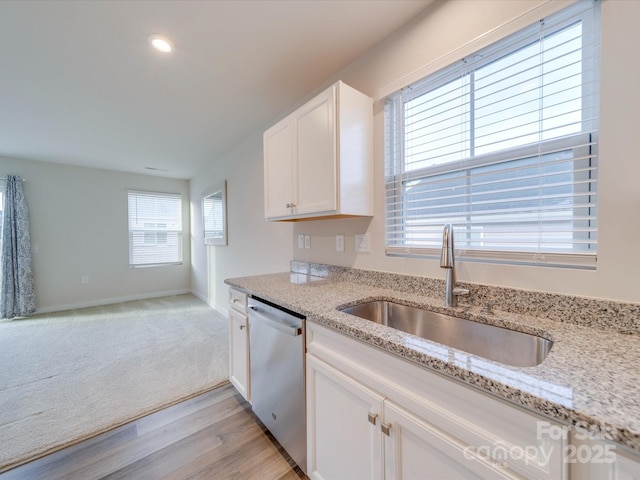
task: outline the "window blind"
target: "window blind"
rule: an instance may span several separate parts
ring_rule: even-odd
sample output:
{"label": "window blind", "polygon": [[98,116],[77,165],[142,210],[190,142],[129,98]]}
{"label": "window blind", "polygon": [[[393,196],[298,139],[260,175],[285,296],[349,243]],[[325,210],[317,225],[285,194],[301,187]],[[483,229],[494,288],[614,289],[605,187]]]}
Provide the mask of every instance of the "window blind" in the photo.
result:
{"label": "window blind", "polygon": [[599,2],[579,2],[566,9],[390,96],[385,103],[386,250],[389,255],[440,255],[443,224],[453,223],[458,256],[471,260],[584,267],[595,268],[597,244],[597,168],[599,73]]}
{"label": "window blind", "polygon": [[130,267],[153,266],[172,264],[180,264],[182,260],[182,198],[180,194],[158,193],[152,192],[128,191],[129,245],[129,263]]}

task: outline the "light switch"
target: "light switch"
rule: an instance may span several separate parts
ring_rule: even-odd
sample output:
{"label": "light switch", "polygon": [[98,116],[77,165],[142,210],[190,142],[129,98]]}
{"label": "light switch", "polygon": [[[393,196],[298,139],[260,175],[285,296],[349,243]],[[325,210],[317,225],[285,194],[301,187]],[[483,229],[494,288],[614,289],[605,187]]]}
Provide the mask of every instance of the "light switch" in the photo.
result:
{"label": "light switch", "polygon": [[311,239],[310,235],[305,235],[304,238],[304,248],[306,249],[310,249],[311,247],[311,243],[310,245]]}
{"label": "light switch", "polygon": [[297,236],[297,245],[299,249],[303,249],[304,247],[304,235],[301,234]]}
{"label": "light switch", "polygon": [[344,250],[344,238],[345,238],[343,234],[339,234],[335,236],[336,246],[336,251],[341,252],[345,251]]}

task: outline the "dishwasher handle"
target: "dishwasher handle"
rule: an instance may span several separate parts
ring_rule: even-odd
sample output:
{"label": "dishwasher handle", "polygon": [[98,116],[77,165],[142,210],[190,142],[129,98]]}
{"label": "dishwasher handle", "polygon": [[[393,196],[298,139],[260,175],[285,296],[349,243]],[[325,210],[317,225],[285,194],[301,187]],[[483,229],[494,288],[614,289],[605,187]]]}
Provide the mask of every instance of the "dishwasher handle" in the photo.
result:
{"label": "dishwasher handle", "polygon": [[254,317],[266,325],[276,329],[284,333],[288,334],[292,336],[298,336],[302,334],[302,328],[288,325],[282,322],[275,318],[266,315],[258,311],[258,307],[254,305],[250,305],[247,307],[251,310],[250,317]]}

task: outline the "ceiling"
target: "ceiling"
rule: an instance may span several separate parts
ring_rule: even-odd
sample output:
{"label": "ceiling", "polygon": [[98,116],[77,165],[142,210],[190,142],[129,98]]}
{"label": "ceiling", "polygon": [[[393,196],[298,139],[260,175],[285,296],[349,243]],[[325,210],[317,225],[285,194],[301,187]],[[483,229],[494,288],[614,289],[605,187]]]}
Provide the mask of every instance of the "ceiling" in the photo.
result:
{"label": "ceiling", "polygon": [[[22,1],[0,0],[0,156],[189,179],[249,135],[268,126],[371,47],[417,15],[430,2],[426,0],[336,0],[84,1]],[[153,51],[148,42],[149,34],[164,34],[173,40],[175,51],[168,55]]]}

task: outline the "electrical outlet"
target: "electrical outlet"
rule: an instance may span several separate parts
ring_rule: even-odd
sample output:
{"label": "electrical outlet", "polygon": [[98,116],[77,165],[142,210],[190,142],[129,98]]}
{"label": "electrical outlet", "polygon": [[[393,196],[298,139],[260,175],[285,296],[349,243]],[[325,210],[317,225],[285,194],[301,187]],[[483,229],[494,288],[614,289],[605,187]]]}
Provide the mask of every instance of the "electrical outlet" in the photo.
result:
{"label": "electrical outlet", "polygon": [[343,252],[345,248],[344,245],[344,240],[345,238],[343,234],[338,234],[340,235],[336,235],[335,239],[336,243],[336,251],[341,252]]}
{"label": "electrical outlet", "polygon": [[81,278],[81,284],[88,284],[89,282],[89,276],[87,275],[82,275]]}
{"label": "electrical outlet", "polygon": [[364,234],[355,234],[355,252],[367,253],[371,252],[370,237],[369,232]]}

